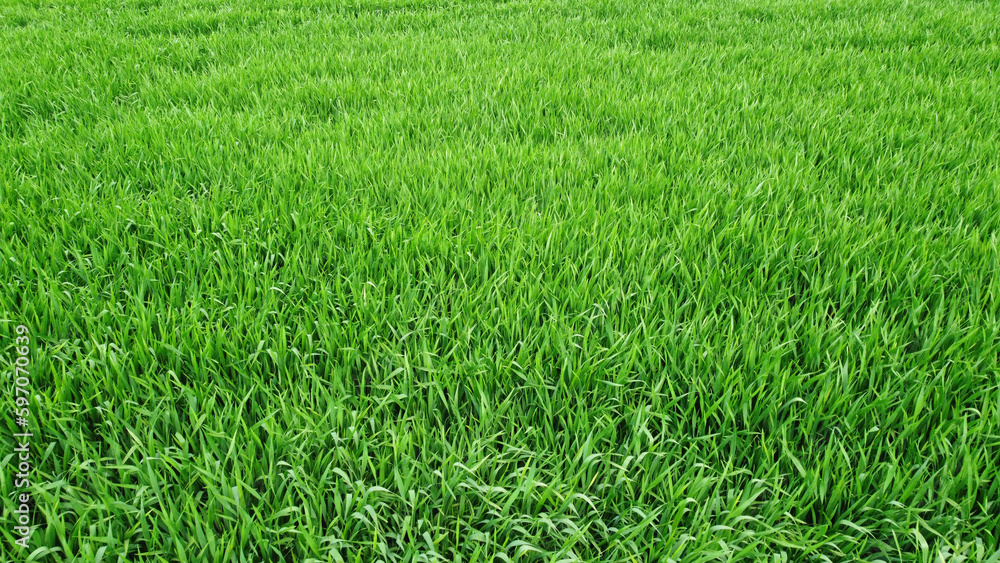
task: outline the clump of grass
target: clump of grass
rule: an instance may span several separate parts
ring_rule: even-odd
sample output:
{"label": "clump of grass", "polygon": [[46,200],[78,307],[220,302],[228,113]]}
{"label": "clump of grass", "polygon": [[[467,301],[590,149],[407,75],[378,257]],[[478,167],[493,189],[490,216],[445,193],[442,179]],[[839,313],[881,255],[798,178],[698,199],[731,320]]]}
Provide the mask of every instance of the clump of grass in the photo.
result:
{"label": "clump of grass", "polygon": [[[33,546],[18,552],[8,525],[0,529],[2,559],[109,561],[693,561],[755,559],[810,561],[998,561],[1000,427],[998,230],[1000,14],[990,2],[575,2],[330,2],[277,0],[248,4],[87,0],[68,4],[0,3],[0,235],[4,363],[11,366],[15,324],[32,328],[36,472]],[[0,468],[11,475],[14,423],[5,417]],[[13,511],[12,482],[0,481],[5,517]]]}

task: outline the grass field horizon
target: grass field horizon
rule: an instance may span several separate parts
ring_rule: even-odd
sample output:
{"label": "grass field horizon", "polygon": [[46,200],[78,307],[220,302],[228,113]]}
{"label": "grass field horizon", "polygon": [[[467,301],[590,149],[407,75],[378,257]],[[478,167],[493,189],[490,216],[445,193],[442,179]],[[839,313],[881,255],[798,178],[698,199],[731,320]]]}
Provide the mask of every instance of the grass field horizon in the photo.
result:
{"label": "grass field horizon", "polygon": [[[0,427],[1,561],[643,562],[766,561],[1000,562],[1000,3],[956,0],[624,1],[0,0],[0,341],[6,409]],[[30,485],[17,484],[19,436],[30,427]],[[15,531],[21,494],[30,494],[30,535]],[[26,427],[15,416],[18,392],[31,397]]]}

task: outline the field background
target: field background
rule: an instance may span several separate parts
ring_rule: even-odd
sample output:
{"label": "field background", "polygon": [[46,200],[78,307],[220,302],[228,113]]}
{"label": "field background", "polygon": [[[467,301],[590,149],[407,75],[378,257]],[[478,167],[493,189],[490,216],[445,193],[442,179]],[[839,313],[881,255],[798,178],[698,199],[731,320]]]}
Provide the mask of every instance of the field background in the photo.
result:
{"label": "field background", "polygon": [[91,561],[679,561],[996,561],[1000,531],[1000,202],[1000,5],[993,1],[564,1],[460,2],[0,0],[0,331],[4,389],[10,384],[15,324],[31,329],[36,508],[31,549],[13,548],[13,420],[2,418],[0,560]]}

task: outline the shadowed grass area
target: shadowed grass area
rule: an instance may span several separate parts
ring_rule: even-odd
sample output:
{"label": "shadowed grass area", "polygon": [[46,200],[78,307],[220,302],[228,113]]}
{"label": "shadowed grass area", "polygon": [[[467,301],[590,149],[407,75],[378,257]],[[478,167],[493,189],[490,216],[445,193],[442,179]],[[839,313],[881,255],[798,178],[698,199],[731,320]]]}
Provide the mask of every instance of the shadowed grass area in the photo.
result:
{"label": "shadowed grass area", "polygon": [[[12,524],[0,527],[0,559],[59,561],[463,561],[1000,561],[1000,253],[1000,6],[994,1],[539,1],[533,2],[0,0],[0,349],[6,386],[12,388],[16,325],[31,330],[34,529],[27,551],[16,546]],[[0,471],[14,476],[15,419],[4,414]],[[18,488],[0,480],[5,524],[11,522]]]}

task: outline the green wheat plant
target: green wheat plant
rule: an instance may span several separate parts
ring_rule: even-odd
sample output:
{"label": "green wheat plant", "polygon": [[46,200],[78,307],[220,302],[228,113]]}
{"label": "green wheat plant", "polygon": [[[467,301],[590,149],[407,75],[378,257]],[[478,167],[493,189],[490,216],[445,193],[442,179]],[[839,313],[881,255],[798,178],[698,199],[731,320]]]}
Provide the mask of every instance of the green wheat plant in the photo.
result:
{"label": "green wheat plant", "polygon": [[[992,0],[511,0],[0,0],[0,355],[5,409],[0,419],[0,561],[353,562],[1000,562],[1000,4]],[[16,543],[18,425],[14,416],[18,326],[30,331],[31,533],[27,548]]]}

